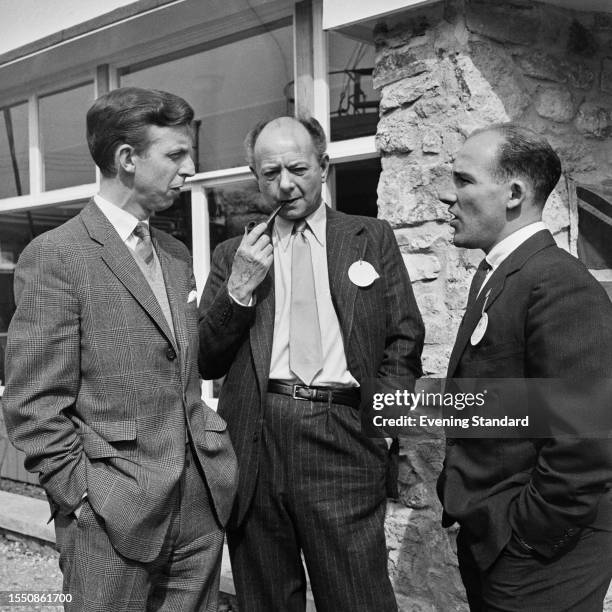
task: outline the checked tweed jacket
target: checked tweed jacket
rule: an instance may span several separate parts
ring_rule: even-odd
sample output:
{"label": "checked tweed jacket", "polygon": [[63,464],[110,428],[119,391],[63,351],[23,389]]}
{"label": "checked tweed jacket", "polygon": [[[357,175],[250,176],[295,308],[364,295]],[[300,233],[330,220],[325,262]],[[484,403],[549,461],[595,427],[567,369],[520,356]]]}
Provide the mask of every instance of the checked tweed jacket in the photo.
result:
{"label": "checked tweed jacket", "polygon": [[9,329],[6,364],[7,378],[3,404],[7,428],[12,442],[26,453],[26,469],[38,473],[55,512],[70,513],[79,503],[85,491],[92,509],[102,517],[114,548],[124,556],[147,563],[159,553],[168,525],[185,459],[186,425],[190,430],[220,524],[226,524],[235,493],[236,462],[223,419],[201,401],[197,366],[198,344],[196,300],[187,301],[195,288],[189,253],[180,242],[153,227],[151,236],[163,270],[174,327],[173,336],[159,305],[130,251],[92,200],[74,219],[34,240],[24,251],[16,268],[15,289],[17,308]]}

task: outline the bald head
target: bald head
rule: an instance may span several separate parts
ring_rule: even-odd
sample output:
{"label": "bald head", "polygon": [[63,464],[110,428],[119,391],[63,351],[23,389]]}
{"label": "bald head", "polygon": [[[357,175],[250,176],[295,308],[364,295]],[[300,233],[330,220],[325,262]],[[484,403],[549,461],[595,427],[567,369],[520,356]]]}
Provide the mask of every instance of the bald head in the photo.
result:
{"label": "bald head", "polygon": [[249,134],[246,141],[247,153],[251,170],[257,179],[260,191],[270,209],[282,206],[280,216],[289,220],[295,220],[303,218],[315,211],[322,203],[322,185],[326,179],[330,160],[325,152],[325,137],[321,126],[313,119],[298,120],[291,117],[279,117],[270,121],[258,124]]}
{"label": "bald head", "polygon": [[491,159],[492,171],[499,180],[507,180],[514,177],[523,179],[529,186],[532,194],[534,204],[542,208],[556,185],[561,175],[561,161],[545,137],[526,127],[511,123],[499,123],[476,130],[469,136],[468,140],[482,139],[489,136],[496,141],[495,151],[492,151]]}
{"label": "bald head", "polygon": [[325,133],[322,127],[318,121],[311,117],[296,118],[287,116],[282,116],[269,120],[260,121],[248,133],[244,143],[247,162],[250,168],[254,168],[254,150],[257,139],[263,130],[267,127],[279,127],[286,126],[289,130],[291,125],[302,126],[310,136],[314,149],[319,160],[321,160],[326,152],[327,145]]}

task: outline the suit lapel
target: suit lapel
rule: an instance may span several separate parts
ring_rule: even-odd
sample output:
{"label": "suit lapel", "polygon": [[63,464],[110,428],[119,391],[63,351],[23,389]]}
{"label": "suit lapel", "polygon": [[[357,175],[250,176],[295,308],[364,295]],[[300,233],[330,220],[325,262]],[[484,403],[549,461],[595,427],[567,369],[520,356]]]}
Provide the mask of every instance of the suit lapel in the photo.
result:
{"label": "suit lapel", "polygon": [[266,391],[268,382],[270,366],[274,326],[275,310],[274,281],[274,270],[273,265],[264,280],[256,290],[256,297],[257,303],[255,311],[255,321],[250,330],[250,344],[257,377],[262,398]]}
{"label": "suit lapel", "polygon": [[133,257],[111,224],[94,202],[90,201],[80,214],[84,224],[91,238],[102,246],[101,258],[134,298],[154,321],[169,342],[176,348],[176,344],[160,306],[156,298]]}
{"label": "suit lapel", "polygon": [[482,288],[478,296],[465,312],[458,331],[456,340],[450,357],[447,375],[448,378],[452,378],[473,332],[484,311],[489,310],[503,291],[507,277],[521,269],[525,262],[536,253],[545,248],[556,245],[549,231],[539,231],[518,247],[507,259],[502,262]]}
{"label": "suit lapel", "polygon": [[174,336],[182,357],[182,365],[184,370],[187,362],[186,353],[188,346],[188,336],[186,327],[185,308],[185,302],[188,298],[185,294],[184,287],[181,282],[184,278],[184,272],[178,259],[167,252],[156,237],[157,231],[153,227],[152,236],[152,241],[158,255],[164,279],[165,286],[172,317],[174,329]]}
{"label": "suit lapel", "polygon": [[363,258],[367,246],[365,234],[360,233],[364,225],[355,217],[341,214],[327,207],[326,248],[330,290],[334,307],[340,323],[346,353],[348,358],[350,340],[353,327],[355,301],[358,288],[348,277],[348,270],[351,264]]}

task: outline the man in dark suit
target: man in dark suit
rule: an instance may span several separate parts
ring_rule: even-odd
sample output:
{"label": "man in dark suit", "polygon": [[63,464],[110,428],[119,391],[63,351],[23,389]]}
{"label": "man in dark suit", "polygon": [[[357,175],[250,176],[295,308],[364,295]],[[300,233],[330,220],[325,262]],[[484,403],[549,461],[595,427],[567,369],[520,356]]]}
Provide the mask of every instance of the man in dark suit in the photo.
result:
{"label": "man in dark suit", "polygon": [[[541,220],[542,208],[561,175],[561,162],[546,140],[530,130],[511,124],[499,124],[477,131],[469,137],[455,159],[453,170],[454,189],[440,198],[449,205],[455,246],[482,250],[487,254],[472,284],[465,313],[449,363],[448,379],[481,379],[481,391],[491,379],[510,378],[523,396],[519,406],[509,384],[497,399],[510,410],[524,410],[537,427],[521,438],[449,438],[438,488],[444,509],[443,526],[461,525],[457,541],[459,565],[471,610],[599,612],[612,574],[612,464],[609,395],[601,402],[601,391],[612,372],[612,306],[604,291],[579,261],[558,247]],[[556,424],[568,419],[579,427],[568,435],[554,435]],[[583,424],[598,418],[599,436]]]}
{"label": "man in dark suit", "polygon": [[171,206],[186,178],[194,174],[190,125],[194,112],[182,98],[160,91],[126,88],[112,91],[96,100],[86,116],[90,151],[101,172],[100,191],[79,215],[58,228],[38,237],[25,249],[16,268],[15,293],[17,306],[8,334],[6,387],[3,400],[7,429],[14,444],[26,453],[26,468],[38,474],[52,505],[65,592],[72,597],[68,609],[81,611],[216,610],[224,525],[229,517],[235,491],[236,462],[224,421],[200,400],[196,293],[189,253],[183,244],[149,225],[149,216]]}
{"label": "man in dark suit", "polygon": [[226,418],[239,461],[240,477],[237,504],[228,537],[239,607],[250,612],[296,612],[305,610],[305,580],[301,554],[305,560],[317,609],[322,612],[336,610],[395,611],[396,603],[387,572],[387,557],[383,525],[386,501],[385,481],[389,458],[386,440],[370,438],[362,433],[359,415],[360,383],[368,378],[403,377],[410,386],[421,373],[420,357],[423,341],[423,325],[391,226],[379,220],[342,214],[327,207],[320,195],[329,167],[324,132],[316,120],[284,117],[259,124],[246,139],[248,160],[269,208],[283,205],[269,237],[264,222],[245,235],[225,242],[216,249],[201,305],[201,368],[206,378],[226,377],[219,399],[219,412]]}

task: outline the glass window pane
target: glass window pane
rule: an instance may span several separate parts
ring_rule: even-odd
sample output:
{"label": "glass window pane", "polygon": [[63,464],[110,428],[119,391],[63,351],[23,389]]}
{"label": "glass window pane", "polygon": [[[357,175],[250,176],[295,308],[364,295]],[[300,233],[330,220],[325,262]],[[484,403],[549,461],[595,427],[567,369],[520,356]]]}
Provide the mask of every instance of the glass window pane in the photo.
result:
{"label": "glass window pane", "polygon": [[377,197],[377,191],[381,168],[380,157],[368,159],[334,165],[335,175],[336,208],[340,211],[351,214],[377,217],[378,212]]}
{"label": "glass window pane", "polygon": [[12,197],[29,193],[28,121],[28,107],[26,102],[18,105],[1,109],[0,114],[0,198]]}
{"label": "glass window pane", "polygon": [[331,140],[335,141],[375,134],[378,120],[379,92],[372,87],[372,75],[374,64],[375,49],[373,41],[365,38],[355,39],[337,32],[330,32],[328,42]]}
{"label": "glass window pane", "polygon": [[4,352],[8,327],[14,312],[13,282],[14,278],[14,267],[22,251],[33,238],[60,225],[77,214],[82,207],[84,203],[77,203],[58,207],[51,207],[24,212],[13,212],[0,214],[0,380],[4,381]]}
{"label": "glass window pane", "polygon": [[206,189],[206,197],[208,202],[210,222],[210,233],[211,253],[218,244],[232,237],[243,234],[245,228],[251,221],[260,222],[266,219],[270,212],[261,195],[256,181],[252,179],[218,187]]}
{"label": "glass window pane", "polygon": [[86,113],[94,99],[93,82],[82,86],[39,98],[40,129],[42,149],[44,158],[45,190],[50,190],[95,182],[95,165],[89,153],[86,141]]}
{"label": "glass window pane", "polygon": [[191,210],[191,191],[184,191],[174,204],[169,208],[152,216],[150,222],[153,226],[164,231],[184,243],[192,253],[192,233]]}
{"label": "glass window pane", "polygon": [[289,112],[288,102],[285,96],[285,88],[292,79],[293,53],[292,28],[287,26],[192,55],[125,74],[121,78],[121,86],[135,86],[160,89],[180,95],[194,107],[196,121],[200,122],[198,131],[199,155],[198,172],[245,165],[243,143],[246,133],[258,120]]}

